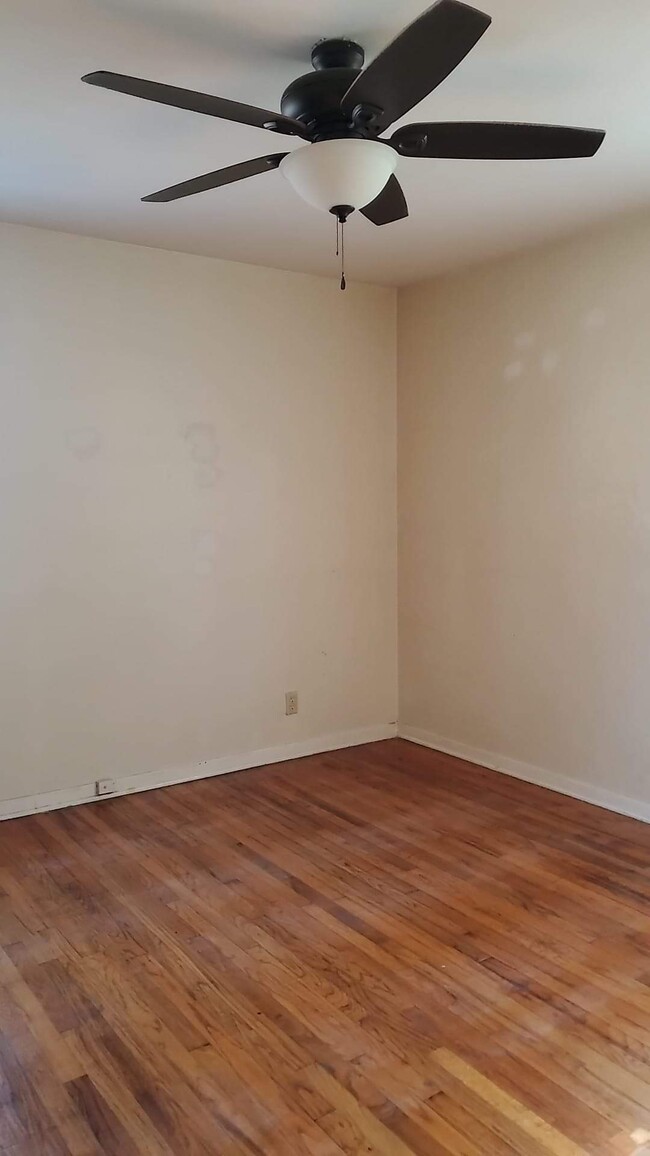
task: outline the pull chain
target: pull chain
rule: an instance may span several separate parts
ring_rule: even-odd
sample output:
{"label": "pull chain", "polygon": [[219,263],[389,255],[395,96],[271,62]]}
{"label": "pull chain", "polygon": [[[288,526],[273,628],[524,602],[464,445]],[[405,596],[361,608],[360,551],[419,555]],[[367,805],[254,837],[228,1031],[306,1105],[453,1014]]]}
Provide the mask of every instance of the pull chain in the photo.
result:
{"label": "pull chain", "polygon": [[341,270],[340,289],[345,291],[346,287],[345,264],[345,226],[348,216],[354,211],[351,206],[343,205],[333,207],[330,211],[335,216],[336,224],[336,255],[341,259]]}

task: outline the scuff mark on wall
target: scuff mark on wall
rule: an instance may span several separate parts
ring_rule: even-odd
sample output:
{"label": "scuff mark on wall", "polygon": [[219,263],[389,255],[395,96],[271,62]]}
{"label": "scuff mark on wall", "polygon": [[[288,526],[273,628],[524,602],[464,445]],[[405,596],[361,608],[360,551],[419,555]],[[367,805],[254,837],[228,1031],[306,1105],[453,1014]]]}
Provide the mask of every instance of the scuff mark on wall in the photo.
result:
{"label": "scuff mark on wall", "polygon": [[190,459],[197,466],[194,475],[197,488],[204,489],[214,488],[218,483],[221,473],[217,465],[219,450],[214,426],[207,422],[194,422],[185,427],[184,438],[189,450]]}

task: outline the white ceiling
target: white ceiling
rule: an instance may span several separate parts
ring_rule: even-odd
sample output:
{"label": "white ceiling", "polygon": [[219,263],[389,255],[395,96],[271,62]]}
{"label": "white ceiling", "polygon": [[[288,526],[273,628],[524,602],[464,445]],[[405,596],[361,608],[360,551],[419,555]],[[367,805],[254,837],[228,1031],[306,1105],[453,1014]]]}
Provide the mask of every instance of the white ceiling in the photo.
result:
{"label": "white ceiling", "polygon": [[[295,143],[251,127],[231,124],[80,84],[80,75],[95,68],[123,72],[275,108],[286,83],[308,69],[311,43],[330,34],[358,38],[370,57],[426,7],[426,0],[217,0],[1,0],[0,11],[0,219],[144,244],[335,276],[334,221],[301,202],[277,172],[171,204],[141,204],[141,195],[210,170]],[[650,203],[650,2],[644,0],[476,0],[494,17],[491,28],[455,73],[405,120],[497,119],[564,123],[607,129],[609,137],[594,160],[513,163],[400,160],[398,170],[412,211],[408,220],[378,229],[358,216],[350,222],[346,246],[350,276],[390,284],[405,284],[434,272],[565,232],[592,219]]]}

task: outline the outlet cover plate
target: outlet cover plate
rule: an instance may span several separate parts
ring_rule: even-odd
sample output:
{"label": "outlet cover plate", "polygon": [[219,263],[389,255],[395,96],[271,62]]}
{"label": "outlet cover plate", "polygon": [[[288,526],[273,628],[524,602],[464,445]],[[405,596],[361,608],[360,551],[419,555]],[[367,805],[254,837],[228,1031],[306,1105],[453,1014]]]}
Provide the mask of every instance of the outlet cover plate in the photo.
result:
{"label": "outlet cover plate", "polygon": [[96,796],[100,796],[109,795],[115,793],[117,789],[117,785],[115,779],[102,779],[96,781],[95,788]]}

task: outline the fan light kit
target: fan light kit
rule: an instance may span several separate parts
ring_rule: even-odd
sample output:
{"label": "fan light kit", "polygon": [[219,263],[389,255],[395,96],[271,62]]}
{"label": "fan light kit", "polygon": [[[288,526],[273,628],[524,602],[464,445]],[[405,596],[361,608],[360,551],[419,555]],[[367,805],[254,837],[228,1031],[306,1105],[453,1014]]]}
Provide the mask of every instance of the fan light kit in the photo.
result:
{"label": "fan light kit", "polygon": [[167,202],[276,169],[308,204],[333,214],[341,231],[342,285],[345,289],[343,230],[349,215],[356,210],[377,226],[408,217],[407,203],[395,172],[399,157],[501,160],[591,157],[597,152],[606,134],[599,130],[521,123],[415,123],[400,128],[388,138],[381,134],[427,96],[456,68],[491,24],[491,17],[457,0],[439,0],[404,30],[364,69],[365,51],[356,41],[329,38],[316,45],[312,52],[313,70],[289,84],[280,101],[281,114],[190,90],[105,71],[89,73],[81,79],[89,84],[301,139],[304,143],[291,151],[267,155],[224,168],[170,187],[143,198],[147,202]]}
{"label": "fan light kit", "polygon": [[366,206],[378,196],[395,170],[398,158],[394,150],[377,140],[367,140],[356,138],[340,138],[321,141],[289,152],[280,163],[280,170],[299,195],[307,202],[317,208],[330,212],[334,206],[347,205],[352,209]]}

